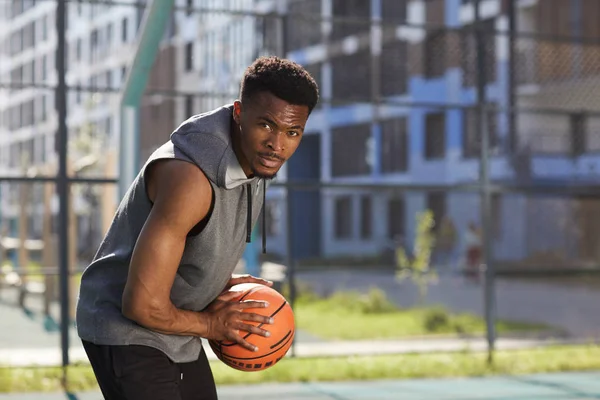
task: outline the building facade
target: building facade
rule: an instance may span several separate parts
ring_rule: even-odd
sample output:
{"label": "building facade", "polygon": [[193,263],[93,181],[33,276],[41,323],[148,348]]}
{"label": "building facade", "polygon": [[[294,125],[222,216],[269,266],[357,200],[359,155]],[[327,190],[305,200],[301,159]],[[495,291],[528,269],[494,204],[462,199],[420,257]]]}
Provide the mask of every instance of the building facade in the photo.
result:
{"label": "building facade", "polygon": [[[290,162],[288,178],[318,179],[325,183],[426,184],[447,187],[479,180],[480,137],[476,123],[478,69],[473,28],[475,13],[473,1],[464,0],[354,1],[288,1],[289,13],[320,13],[325,22],[315,25],[290,16],[286,56],[305,65],[319,81],[324,102],[312,117],[304,149]],[[488,111],[486,124],[490,139],[490,177],[493,182],[563,185],[575,183],[594,185],[598,180],[600,125],[598,97],[593,95],[599,85],[597,59],[600,49],[600,33],[593,21],[599,15],[598,2],[581,0],[563,1],[514,1],[517,37],[511,58],[507,0],[483,0],[479,10],[484,29],[490,33],[482,39],[484,67],[482,77],[488,107],[521,108],[512,121],[507,111]],[[432,209],[438,227],[446,217],[454,223],[457,236],[453,242],[454,260],[459,261],[465,247],[464,234],[469,224],[481,225],[480,198],[476,193],[443,190],[426,192],[412,191],[391,195],[382,190],[352,188],[347,190],[325,189],[307,195],[293,207],[294,241],[302,242],[295,252],[299,258],[378,255],[399,240],[409,247],[414,239],[417,212]],[[599,227],[588,219],[599,212],[596,200],[576,197],[536,196],[514,193],[492,196],[493,256],[503,262],[550,256],[582,263],[599,257],[595,241]],[[371,18],[371,24],[344,23],[335,17]],[[272,214],[284,217],[282,202]],[[380,99],[381,106],[375,107],[372,99]]]}
{"label": "building facade", "polygon": [[[118,89],[123,86],[136,46],[136,36],[142,20],[144,8],[134,6],[133,2],[116,6],[102,3],[74,2],[67,4],[66,25],[66,68],[68,131],[68,167],[70,175],[102,177],[116,176],[118,167],[119,99]],[[57,41],[56,32],[56,2],[45,1],[18,0],[1,4],[0,30],[0,175],[54,175],[57,171],[58,158],[55,147],[57,125],[54,87],[57,83],[55,62]],[[26,202],[27,238],[41,239],[43,234],[44,192],[42,185],[33,185],[31,190],[24,194],[20,188],[27,186],[1,182],[1,219],[4,235],[19,237],[19,218],[23,215],[22,204]],[[106,221],[99,209],[99,201],[110,188],[106,186],[72,185],[72,204],[75,214],[79,254],[87,258],[92,256],[106,228]],[[155,103],[161,104],[162,124],[150,125],[148,119],[142,120],[141,125],[146,134],[141,137],[142,153],[146,154],[160,140],[165,141],[170,131],[157,132],[161,129],[173,129],[175,106],[161,99],[150,104],[146,98],[140,114],[146,116]],[[175,52],[167,39],[162,47],[150,81],[151,86],[172,89],[175,75],[176,60],[172,56]],[[51,209],[54,216],[58,211],[58,198],[52,189]],[[173,35],[172,23],[164,37],[169,40]]]}
{"label": "building facade", "polygon": [[[480,224],[480,199],[476,193],[444,190],[457,184],[477,182],[479,174],[480,137],[476,123],[478,73],[477,42],[472,34],[474,15],[473,0],[179,0],[150,76],[140,115],[142,161],[165,140],[175,127],[190,116],[230,102],[237,97],[240,77],[248,64],[261,54],[282,54],[304,65],[319,83],[322,101],[311,117],[301,147],[279,175],[279,180],[310,180],[324,183],[381,184],[381,188],[324,188],[290,193],[294,254],[298,258],[379,255],[400,240],[410,247],[415,235],[415,216],[426,208],[433,211],[438,226],[445,216],[454,222],[458,236],[454,245],[457,255],[464,246],[463,235],[469,223]],[[541,112],[517,112],[513,118],[504,110],[487,112],[486,126],[491,142],[489,171],[493,182],[518,182],[563,185],[568,183],[595,184],[598,178],[600,139],[600,98],[594,95],[600,84],[600,33],[597,22],[600,6],[596,0],[514,0],[518,35],[511,54],[507,33],[487,34],[481,40],[486,104]],[[57,124],[54,111],[55,3],[20,0],[0,5],[0,83],[10,85],[0,87],[0,174],[22,173],[25,165],[56,167],[54,138]],[[75,138],[88,135],[98,147],[117,150],[119,126],[119,92],[136,47],[135,37],[143,17],[142,6],[75,2],[68,3],[67,70],[70,152],[73,163],[90,151]],[[557,249],[567,257],[585,259],[596,258],[598,229],[589,216],[600,214],[595,201],[581,198],[538,197],[516,193],[493,196],[492,207],[494,256],[510,261]],[[269,252],[284,255],[288,250],[287,195],[283,188],[273,186],[267,197],[267,232]],[[480,17],[486,32],[506,32],[509,26],[508,0],[481,0]],[[14,232],[20,194],[16,185],[2,184],[2,216]],[[391,192],[382,185],[430,184],[442,190]],[[80,173],[109,175],[100,163]],[[40,219],[31,218],[31,232],[34,237],[41,233]],[[79,214],[91,205],[79,200]],[[92,222],[83,217],[81,229]]]}
{"label": "building facade", "polygon": [[[231,102],[237,97],[240,77],[247,65],[259,55],[271,53],[275,45],[271,38],[272,20],[244,16],[244,12],[268,13],[276,9],[276,1],[234,0],[225,2],[210,0],[176,0],[174,10],[157,54],[140,107],[140,162],[144,162],[151,153],[168,139],[171,132],[183,121],[191,116]],[[120,89],[124,85],[128,70],[137,49],[137,36],[143,19],[145,3],[132,1],[109,3],[81,1],[67,4],[66,27],[66,58],[68,95],[69,165],[71,174],[99,177],[118,175],[118,149],[120,129]],[[56,173],[58,160],[55,145],[57,123],[54,100],[54,87],[57,82],[55,62],[56,44],[56,3],[51,1],[16,0],[0,6],[0,175],[19,175],[30,173],[52,175]],[[18,184],[0,183],[1,197],[0,227],[7,230],[2,235],[19,237],[19,219],[24,213],[28,216],[26,236],[40,240],[43,234],[44,193],[41,185],[36,185],[31,193],[22,193]],[[92,187],[74,185],[73,205],[77,216],[78,247],[80,255],[90,258],[110,220],[98,210],[98,202],[110,188],[116,208],[116,190],[103,185]],[[54,216],[58,211],[58,198],[53,193],[51,203]],[[95,152],[99,157],[88,157]]]}

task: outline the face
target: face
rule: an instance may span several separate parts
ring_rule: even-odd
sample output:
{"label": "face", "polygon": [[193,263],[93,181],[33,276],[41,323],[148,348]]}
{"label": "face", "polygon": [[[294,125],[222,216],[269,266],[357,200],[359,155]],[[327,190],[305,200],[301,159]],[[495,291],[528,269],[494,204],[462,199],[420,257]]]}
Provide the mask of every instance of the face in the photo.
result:
{"label": "face", "polygon": [[263,179],[273,179],[285,161],[291,157],[300,143],[309,114],[308,106],[293,105],[279,98],[268,92],[262,92],[253,97],[251,104],[243,104],[237,100],[234,104],[234,110],[233,117],[238,126],[240,139],[238,148],[240,163],[247,175],[252,174]]}

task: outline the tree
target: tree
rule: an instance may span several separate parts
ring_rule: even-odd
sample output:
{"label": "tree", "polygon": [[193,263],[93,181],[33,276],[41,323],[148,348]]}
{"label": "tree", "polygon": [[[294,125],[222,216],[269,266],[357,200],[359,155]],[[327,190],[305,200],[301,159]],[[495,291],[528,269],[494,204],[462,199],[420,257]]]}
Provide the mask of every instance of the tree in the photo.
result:
{"label": "tree", "polygon": [[437,273],[431,267],[430,263],[432,251],[435,243],[433,228],[435,224],[432,210],[426,210],[416,215],[417,228],[412,255],[408,255],[402,246],[398,246],[395,253],[396,265],[396,280],[401,281],[409,278],[417,287],[419,291],[419,304],[423,303],[427,294],[428,285],[433,282],[437,282]]}

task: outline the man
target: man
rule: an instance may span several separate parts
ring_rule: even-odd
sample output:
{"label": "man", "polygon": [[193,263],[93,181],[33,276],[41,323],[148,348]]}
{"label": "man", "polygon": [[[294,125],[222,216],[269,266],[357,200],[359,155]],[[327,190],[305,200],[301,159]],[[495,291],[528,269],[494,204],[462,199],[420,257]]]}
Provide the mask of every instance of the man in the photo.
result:
{"label": "man", "polygon": [[[77,328],[105,399],[217,399],[216,388],[200,339],[232,340],[249,349],[256,350],[250,341],[242,338],[246,332],[267,336],[270,319],[254,313],[242,311],[266,306],[262,301],[234,302],[229,287],[242,282],[271,283],[250,276],[234,277],[233,272],[263,206],[267,180],[273,179],[285,161],[291,157],[300,143],[306,122],[318,99],[318,86],[305,70],[293,62],[273,57],[262,57],[248,67],[241,82],[240,100],[208,113],[191,117],[172,133],[169,141],[150,156],[121,202],[112,223],[93,261],[83,274],[77,310]],[[251,325],[250,320],[264,324],[262,329]]]}

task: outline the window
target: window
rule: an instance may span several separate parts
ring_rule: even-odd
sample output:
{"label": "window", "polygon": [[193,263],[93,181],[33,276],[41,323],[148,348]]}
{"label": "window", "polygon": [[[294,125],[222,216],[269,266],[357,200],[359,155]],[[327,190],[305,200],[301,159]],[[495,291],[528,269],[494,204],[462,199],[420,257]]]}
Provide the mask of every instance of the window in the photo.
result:
{"label": "window", "polygon": [[[286,44],[289,51],[300,49],[323,42],[322,41],[320,22],[304,18],[296,18],[292,17],[288,19],[286,26]],[[302,1],[296,1],[289,3],[289,13],[294,14],[321,15],[321,0],[304,0]]]}
{"label": "window", "polygon": [[189,95],[185,97],[185,113],[184,119],[187,119],[194,115],[194,97],[190,95]]}
{"label": "window", "polygon": [[273,14],[267,14],[265,17],[257,19],[255,24],[256,30],[256,34],[255,36],[256,42],[255,46],[264,53],[275,53],[280,52],[280,44],[278,38],[279,37],[278,33],[279,29],[277,20]]}
{"label": "window", "polygon": [[23,79],[25,83],[29,83],[31,82],[34,71],[32,70],[32,66],[30,63],[26,63],[25,65],[24,63],[23,74]]}
{"label": "window", "polygon": [[31,163],[35,163],[35,146],[34,139],[32,138],[23,142],[23,147],[24,153],[26,156],[26,160]]}
{"label": "window", "polygon": [[91,33],[90,40],[90,50],[89,48],[90,54],[90,61],[94,62],[97,58],[98,53],[97,55],[99,41],[98,40],[98,32],[95,28]]}
{"label": "window", "polygon": [[29,48],[33,47],[35,40],[35,21],[32,22],[24,26],[23,31],[23,50],[29,49]]}
{"label": "window", "polygon": [[21,110],[21,118],[19,127],[24,127],[31,126],[35,123],[34,118],[35,107],[34,106],[34,101],[33,99],[20,104]]}
{"label": "window", "polygon": [[43,55],[41,61],[41,80],[44,81],[47,79],[47,56],[45,55]]}
{"label": "window", "polygon": [[425,54],[424,59],[424,73],[427,78],[433,78],[442,76],[445,72],[446,68],[446,30],[440,30],[428,34],[424,42],[424,50]]}
{"label": "window", "polygon": [[370,29],[370,18],[371,14],[370,5],[371,1],[361,0],[333,0],[332,8],[333,16],[336,17],[351,17],[364,19],[364,24],[354,22],[336,21],[331,24],[333,25],[331,35],[334,40],[361,33],[368,33]]}
{"label": "window", "polygon": [[335,239],[347,239],[352,237],[352,227],[353,223],[352,218],[352,199],[350,196],[338,197],[335,201]]}
{"label": "window", "polygon": [[[276,236],[280,234],[281,206],[279,202],[275,200],[267,200],[263,212],[266,212],[265,219],[265,227],[266,225],[265,233],[267,237],[271,237]],[[259,234],[262,235],[263,231],[262,217],[259,226]]]}
{"label": "window", "polygon": [[12,144],[11,146],[10,144],[9,161],[9,166],[11,167],[15,167],[19,166],[19,150],[17,144]]}
{"label": "window", "polygon": [[492,232],[495,238],[500,238],[502,233],[502,195],[499,193],[493,193],[491,196],[491,216]]}
{"label": "window", "polygon": [[40,163],[44,162],[44,154],[45,150],[44,145],[44,137],[45,136],[41,135],[34,138],[34,163]]}
{"label": "window", "polygon": [[47,149],[46,148],[46,137],[44,134],[41,138],[40,144],[41,146],[41,162],[44,163],[47,161],[46,158]]}
{"label": "window", "polygon": [[[81,88],[77,88],[75,92],[75,103],[77,104],[81,104],[82,98],[82,92]],[[77,86],[79,86],[79,83],[77,83]]]}
{"label": "window", "polygon": [[403,198],[391,198],[388,203],[388,237],[391,239],[403,238],[405,235],[405,202]]}
{"label": "window", "polygon": [[[477,84],[478,74],[478,68],[477,45],[476,37],[477,33],[473,24],[464,27],[461,33],[461,50],[462,54],[461,61],[461,66],[463,73],[463,85],[469,87]],[[495,19],[489,19],[481,22],[481,28],[484,33],[482,36],[484,50],[485,76],[485,83],[490,83],[496,81],[496,48]]]}
{"label": "window", "polygon": [[135,26],[136,32],[138,32],[141,26],[142,20],[144,15],[144,11],[145,11],[144,7],[137,7],[136,10],[136,28]]}
{"label": "window", "polygon": [[112,119],[110,116],[105,119],[104,133],[105,136],[110,136],[112,132]]}
{"label": "window", "polygon": [[585,153],[586,149],[586,137],[587,135],[586,130],[587,118],[585,114],[581,113],[569,114],[569,121],[571,141],[571,150],[573,156],[577,156]]}
{"label": "window", "polygon": [[106,28],[106,47],[109,51],[112,43],[112,38],[113,32],[112,34],[113,27],[112,23],[109,23]]}
{"label": "window", "polygon": [[22,45],[22,41],[21,36],[18,31],[11,34],[10,43],[10,53],[11,55],[15,55],[21,51]]}
{"label": "window", "polygon": [[384,121],[381,124],[382,137],[381,152],[382,173],[405,172],[408,168],[408,157],[409,151],[408,146],[407,123],[407,118],[401,118]]}
{"label": "window", "polygon": [[442,220],[446,214],[446,197],[445,193],[441,192],[429,192],[426,197],[426,208],[432,212],[435,225],[433,229],[436,233],[440,226]]}
{"label": "window", "polygon": [[407,12],[407,0],[381,0],[381,14],[383,22],[389,22],[394,23],[401,24],[406,22]]}
{"label": "window", "polygon": [[359,101],[371,101],[371,54],[369,49],[365,49],[353,54],[334,58],[331,60],[332,74],[332,90],[333,98],[339,100],[350,101],[354,100]]}
{"label": "window", "polygon": [[[478,120],[477,115],[479,111],[477,108],[469,108],[463,110],[463,155],[465,158],[474,157],[478,157],[481,151],[482,138],[477,125]],[[492,109],[487,112],[487,117],[486,122],[489,135],[490,150],[494,150],[497,146],[498,142],[497,121],[497,112]]]}
{"label": "window", "polygon": [[367,175],[371,173],[371,168],[367,161],[367,142],[371,137],[371,127],[369,123],[359,125],[340,127],[332,129],[332,155],[331,159],[332,165],[332,176],[350,176]]}
{"label": "window", "polygon": [[11,13],[12,17],[16,17],[17,16],[23,12],[23,1],[21,1],[17,0],[12,2],[12,8]]}
{"label": "window", "polygon": [[185,45],[185,71],[192,71],[193,69],[193,44],[194,43],[190,42]]}
{"label": "window", "polygon": [[382,53],[380,67],[381,68],[380,75],[381,95],[386,96],[398,95],[406,93],[408,85],[408,60],[407,43],[404,41],[395,41],[384,43],[382,47]]}
{"label": "window", "polygon": [[24,72],[23,70],[23,66],[20,66],[13,69],[10,74],[11,76],[11,82],[14,83],[23,83],[23,76]]}
{"label": "window", "polygon": [[48,16],[46,16],[42,18],[42,41],[45,41],[48,37]]}
{"label": "window", "polygon": [[46,95],[42,95],[41,98],[41,121],[46,121],[47,117],[47,99]]}
{"label": "window", "polygon": [[123,18],[121,25],[122,26],[121,30],[122,34],[122,42],[125,43],[127,42],[128,38],[128,22],[127,18]]}
{"label": "window", "polygon": [[444,157],[446,144],[445,135],[445,112],[439,112],[437,113],[429,113],[425,118],[425,159],[439,159]]}
{"label": "window", "polygon": [[367,195],[361,197],[360,208],[360,234],[362,239],[368,239],[372,237],[372,200],[371,196]]}

